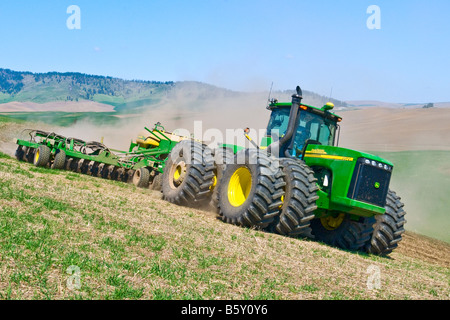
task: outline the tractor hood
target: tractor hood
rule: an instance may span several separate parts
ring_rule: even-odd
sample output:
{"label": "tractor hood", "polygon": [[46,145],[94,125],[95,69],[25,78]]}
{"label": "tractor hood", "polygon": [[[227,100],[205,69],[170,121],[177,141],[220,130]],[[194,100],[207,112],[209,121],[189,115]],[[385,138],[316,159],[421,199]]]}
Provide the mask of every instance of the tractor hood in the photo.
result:
{"label": "tractor hood", "polygon": [[332,207],[336,210],[340,210],[353,213],[358,215],[373,214],[373,212],[380,214],[384,213],[384,208],[388,191],[393,168],[393,164],[385,159],[371,154],[344,148],[331,146],[313,145],[308,145],[304,155],[304,160],[309,167],[316,168],[323,168],[325,172],[329,173],[328,179],[333,186],[331,194],[326,197],[321,198],[318,203],[325,199],[330,202],[327,206]]}

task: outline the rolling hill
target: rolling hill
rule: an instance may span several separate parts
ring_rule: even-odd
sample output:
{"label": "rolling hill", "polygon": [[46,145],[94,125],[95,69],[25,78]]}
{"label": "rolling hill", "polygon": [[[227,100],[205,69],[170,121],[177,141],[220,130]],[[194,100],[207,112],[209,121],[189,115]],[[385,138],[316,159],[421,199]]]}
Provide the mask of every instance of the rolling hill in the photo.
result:
{"label": "rolling hill", "polygon": [[[395,103],[373,100],[354,100],[350,101],[346,101],[347,106],[350,108],[402,108],[402,109],[406,108],[411,109],[424,107],[428,103]],[[450,102],[433,102],[434,107],[441,108],[450,108]]]}
{"label": "rolling hill", "polygon": [[[125,80],[111,77],[91,75],[70,72],[64,73],[53,72],[45,73],[20,72],[7,69],[0,69],[0,112],[33,111],[54,111],[56,101],[59,107],[58,111],[64,110],[70,112],[77,112],[77,102],[82,103],[99,111],[99,106],[103,104],[106,110],[110,105],[118,112],[133,112],[142,108],[155,107],[162,103],[182,104],[194,109],[201,101],[245,98],[255,93],[237,92],[194,81],[168,82],[132,80]],[[327,98],[312,92],[304,90],[305,99],[310,103],[319,105],[326,102]],[[347,103],[334,99],[330,99],[339,107],[345,107]],[[267,98],[267,92],[258,94],[263,96],[262,105],[265,105]],[[277,94],[284,95],[291,95],[293,91],[284,91]],[[97,104],[88,104],[93,101]],[[70,104],[65,102],[76,102]]]}

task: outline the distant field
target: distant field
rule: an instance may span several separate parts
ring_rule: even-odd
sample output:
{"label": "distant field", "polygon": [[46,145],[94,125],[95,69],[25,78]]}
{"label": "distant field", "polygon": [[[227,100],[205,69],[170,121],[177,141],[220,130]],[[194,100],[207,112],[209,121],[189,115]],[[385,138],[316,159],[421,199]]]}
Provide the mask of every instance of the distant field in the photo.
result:
{"label": "distant field", "polygon": [[340,144],[344,147],[360,150],[395,151],[424,150],[450,150],[450,108],[407,109],[368,108],[366,109],[347,111],[337,111],[338,114],[343,117],[341,124],[341,135]]}

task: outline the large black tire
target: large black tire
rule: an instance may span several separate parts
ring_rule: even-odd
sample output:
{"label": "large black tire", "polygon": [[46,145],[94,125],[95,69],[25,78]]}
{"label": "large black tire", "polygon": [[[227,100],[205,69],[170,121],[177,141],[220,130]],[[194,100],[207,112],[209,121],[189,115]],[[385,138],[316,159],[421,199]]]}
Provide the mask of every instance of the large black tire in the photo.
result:
{"label": "large black tire", "polygon": [[66,155],[64,150],[57,149],[51,168],[59,170],[64,169],[66,161]]}
{"label": "large black tire", "polygon": [[43,167],[48,165],[50,159],[51,153],[51,152],[50,148],[44,145],[40,145],[36,151],[34,156],[34,160],[33,162],[36,167]]}
{"label": "large black tire", "polygon": [[279,159],[268,155],[260,150],[254,149],[246,149],[238,152],[235,157],[234,164],[227,165],[224,171],[219,187],[219,201],[218,205],[219,211],[219,217],[225,222],[245,227],[265,228],[274,221],[275,217],[279,214],[279,208],[282,204],[281,198],[284,193],[283,188],[285,184],[282,171],[279,165]]}
{"label": "large black tire", "polygon": [[352,220],[348,214],[344,214],[343,219],[339,226],[332,230],[327,229],[324,222],[319,218],[311,220],[311,224],[312,232],[316,240],[321,241],[330,245],[341,248],[346,250],[355,251],[361,250],[370,239],[373,232],[373,225],[376,219],[372,217],[368,218],[360,217],[359,221]]}
{"label": "large black tire", "polygon": [[406,222],[405,217],[406,213],[403,209],[404,204],[400,201],[401,199],[394,191],[389,190],[387,197],[385,206],[386,210],[385,214],[376,216],[376,222],[374,225],[374,231],[370,240],[367,244],[365,248],[368,253],[379,255],[387,255],[397,248],[398,244],[402,239],[402,236],[405,231],[404,226]]}
{"label": "large black tire", "polygon": [[148,169],[143,167],[135,171],[133,177],[133,181],[134,185],[140,188],[147,188],[149,185],[150,173]]}
{"label": "large black tire", "polygon": [[212,189],[212,193],[210,205],[214,210],[219,211],[218,207],[219,197],[219,186],[221,183],[224,171],[227,165],[233,164],[234,160],[234,153],[232,149],[228,148],[218,148],[214,150],[214,162],[216,168],[214,172],[215,175],[213,184],[211,188]]}
{"label": "large black tire", "polygon": [[197,206],[204,205],[210,198],[212,193],[210,189],[213,183],[215,166],[211,150],[204,145],[194,140],[183,140],[174,147],[168,157],[162,178],[162,188],[163,198],[172,203],[185,206]]}
{"label": "large black tire", "polygon": [[318,187],[316,183],[317,179],[314,177],[314,173],[302,160],[287,158],[279,160],[284,174],[284,178],[286,183],[283,203],[279,216],[268,229],[279,234],[294,237],[306,237],[313,238],[310,224],[311,220],[315,218],[314,212],[317,208],[316,201],[319,197],[317,195]]}

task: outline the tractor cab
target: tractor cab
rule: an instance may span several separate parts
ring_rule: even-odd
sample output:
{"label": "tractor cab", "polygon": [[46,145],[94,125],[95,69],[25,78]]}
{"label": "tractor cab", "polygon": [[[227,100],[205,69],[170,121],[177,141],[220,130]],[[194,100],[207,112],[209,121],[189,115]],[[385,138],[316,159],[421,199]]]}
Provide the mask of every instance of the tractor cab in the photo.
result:
{"label": "tractor cab", "polygon": [[[288,142],[281,146],[280,154],[284,155],[288,154],[293,157],[298,157],[302,158],[307,145],[312,144],[328,146],[334,146],[338,144],[338,124],[343,118],[329,112],[334,106],[329,102],[321,108],[318,108],[300,103],[297,118],[292,136]],[[267,108],[272,111],[267,128],[266,137],[263,138],[262,145],[269,145],[272,140],[276,140],[282,138],[286,133],[288,126],[292,103],[280,103],[273,101]]]}

